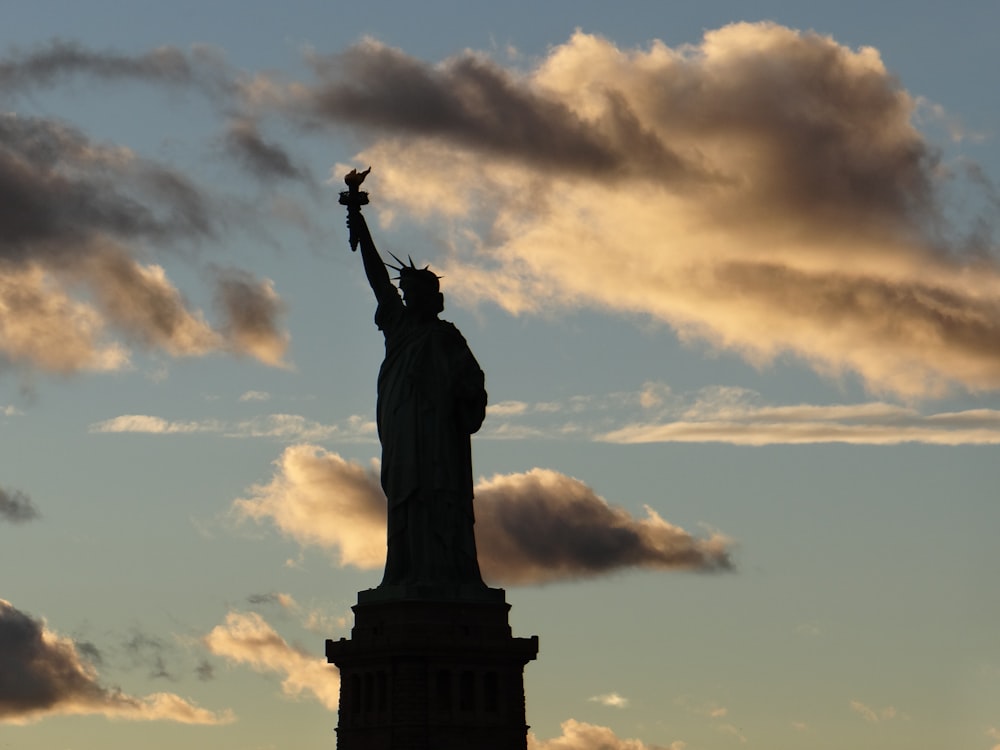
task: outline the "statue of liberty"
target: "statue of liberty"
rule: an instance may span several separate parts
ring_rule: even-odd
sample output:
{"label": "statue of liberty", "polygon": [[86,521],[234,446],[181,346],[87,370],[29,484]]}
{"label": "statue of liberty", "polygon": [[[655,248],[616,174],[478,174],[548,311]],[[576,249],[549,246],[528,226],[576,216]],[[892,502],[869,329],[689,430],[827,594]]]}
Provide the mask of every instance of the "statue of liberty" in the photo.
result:
{"label": "statue of liberty", "polygon": [[438,317],[444,306],[437,274],[397,259],[399,289],[394,285],[374,244],[360,207],[367,202],[367,194],[358,189],[370,169],[360,174],[355,169],[345,177],[349,190],[341,192],[341,203],[347,206],[352,249],[360,245],[364,269],[377,301],[375,323],[384,335],[386,351],[377,382],[377,428],[382,447],[381,482],[388,504],[387,556],[382,586],[473,584],[484,588],[478,564],[474,537],[473,484],[470,437],[483,423],[487,400],[483,372],[455,325]]}

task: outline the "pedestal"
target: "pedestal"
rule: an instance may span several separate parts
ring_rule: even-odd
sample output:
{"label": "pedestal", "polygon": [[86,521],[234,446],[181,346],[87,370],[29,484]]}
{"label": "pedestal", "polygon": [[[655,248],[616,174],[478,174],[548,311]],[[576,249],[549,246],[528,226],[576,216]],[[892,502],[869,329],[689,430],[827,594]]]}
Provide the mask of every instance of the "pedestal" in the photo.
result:
{"label": "pedestal", "polygon": [[432,589],[420,588],[373,589],[359,593],[351,639],[326,640],[327,661],[339,666],[341,682],[337,750],[526,750],[526,730],[523,667],[537,656],[538,637],[513,638],[508,622],[508,605],[502,589]]}

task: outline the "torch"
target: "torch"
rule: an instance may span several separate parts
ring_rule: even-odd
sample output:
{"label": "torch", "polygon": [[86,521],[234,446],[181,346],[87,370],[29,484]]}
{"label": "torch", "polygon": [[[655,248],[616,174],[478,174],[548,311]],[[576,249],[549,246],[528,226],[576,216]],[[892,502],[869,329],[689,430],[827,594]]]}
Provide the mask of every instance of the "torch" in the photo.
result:
{"label": "torch", "polygon": [[[361,206],[369,203],[367,191],[360,191],[360,186],[371,170],[371,167],[360,173],[354,168],[344,178],[349,189],[339,192],[339,203],[347,207],[349,216],[353,212],[360,213]],[[352,251],[356,251],[359,241],[355,224],[349,221],[349,240]]]}

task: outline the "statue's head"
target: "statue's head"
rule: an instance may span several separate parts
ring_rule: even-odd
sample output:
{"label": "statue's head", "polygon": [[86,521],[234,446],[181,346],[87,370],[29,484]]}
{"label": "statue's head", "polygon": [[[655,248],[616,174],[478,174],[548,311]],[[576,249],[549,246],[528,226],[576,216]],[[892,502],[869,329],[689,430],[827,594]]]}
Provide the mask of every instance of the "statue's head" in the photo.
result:
{"label": "statue's head", "polygon": [[389,266],[399,272],[399,287],[403,294],[403,298],[407,308],[422,316],[437,316],[444,308],[443,296],[440,292],[439,277],[427,267],[416,269],[411,258],[407,265],[394,256],[400,266]]}

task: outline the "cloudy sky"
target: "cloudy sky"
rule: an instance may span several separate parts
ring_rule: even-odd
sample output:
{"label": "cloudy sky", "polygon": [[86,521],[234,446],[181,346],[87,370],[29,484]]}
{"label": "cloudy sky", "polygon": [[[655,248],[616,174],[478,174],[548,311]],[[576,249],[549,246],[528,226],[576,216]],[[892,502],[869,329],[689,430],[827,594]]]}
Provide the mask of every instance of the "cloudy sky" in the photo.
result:
{"label": "cloudy sky", "polygon": [[1000,748],[997,452],[1000,436],[1000,245],[997,238],[1000,114],[989,72],[998,68],[996,4],[739,2],[415,4],[39,1],[6,8],[0,41],[0,747],[23,750],[332,748],[339,683],[322,641],[348,635],[357,591],[377,585],[384,556],[384,514],[374,422],[375,379],[383,349],[360,259],[349,251],[338,193],[346,170],[371,166],[369,220],[377,245],[441,273],[447,318],[459,326],[486,372],[491,407],[474,445],[477,533],[483,575],[506,590],[515,636],[539,635],[540,653],[525,675],[531,750]]}

